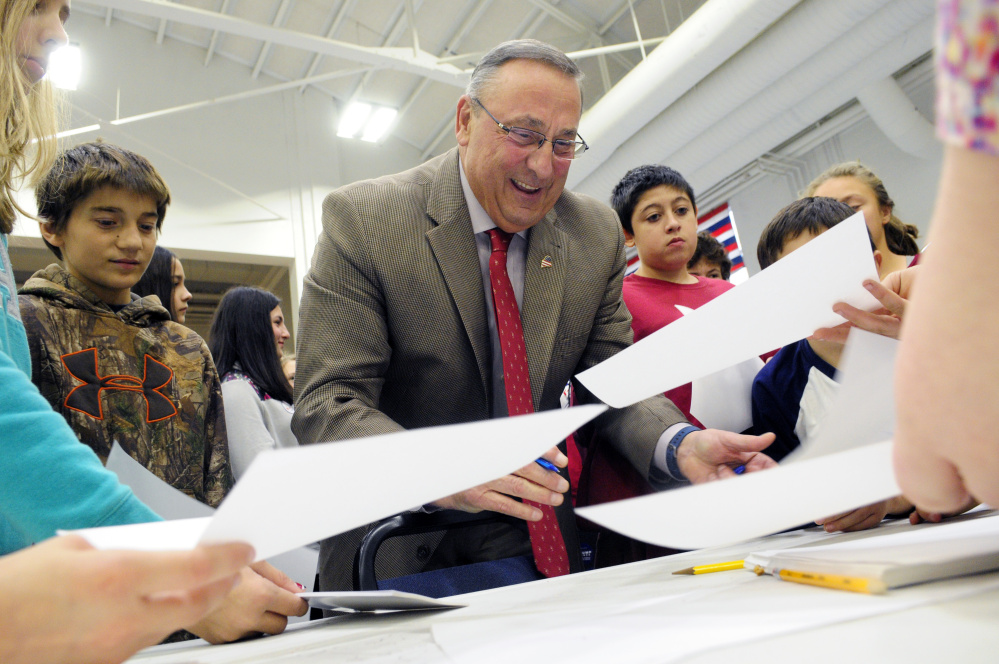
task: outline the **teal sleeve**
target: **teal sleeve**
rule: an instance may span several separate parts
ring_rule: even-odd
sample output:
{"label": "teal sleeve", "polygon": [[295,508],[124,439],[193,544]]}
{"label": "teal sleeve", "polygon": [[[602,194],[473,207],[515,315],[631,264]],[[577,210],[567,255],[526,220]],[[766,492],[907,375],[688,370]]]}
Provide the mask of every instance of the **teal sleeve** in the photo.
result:
{"label": "teal sleeve", "polygon": [[30,380],[6,352],[0,352],[0,556],[52,536],[57,529],[72,529],[153,521],[161,519],[134,496],[129,488],[121,484],[113,473],[105,469],[94,452],[79,441],[63,418],[55,412]]}

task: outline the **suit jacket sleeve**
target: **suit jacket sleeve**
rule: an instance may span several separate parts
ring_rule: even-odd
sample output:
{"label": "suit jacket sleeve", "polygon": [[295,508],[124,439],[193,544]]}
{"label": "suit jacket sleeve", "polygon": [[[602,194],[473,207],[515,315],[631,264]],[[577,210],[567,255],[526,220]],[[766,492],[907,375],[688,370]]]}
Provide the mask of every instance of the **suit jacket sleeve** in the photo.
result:
{"label": "suit jacket sleeve", "polygon": [[[681,411],[664,396],[658,395],[621,409],[612,409],[583,429],[578,439],[585,444],[608,444],[627,459],[642,476],[649,480],[654,450],[662,433],[672,425],[687,421]],[[621,296],[622,285],[626,263],[623,233],[615,214],[605,206],[594,203],[600,207],[591,214],[604,217],[602,227],[607,228],[606,241],[616,247],[613,266],[583,354],[575,370],[577,374],[611,357],[633,343],[632,318]],[[574,381],[578,403],[601,403],[598,399],[588,392],[578,381]]]}
{"label": "suit jacket sleeve", "polygon": [[305,278],[300,310],[300,333],[297,354],[296,391],[296,411],[292,421],[292,429],[301,444],[338,440],[401,430],[401,426],[377,409],[392,350],[389,342],[385,302],[368,249],[361,216],[354,203],[341,189],[327,196],[323,206],[323,232],[317,244],[310,271]]}

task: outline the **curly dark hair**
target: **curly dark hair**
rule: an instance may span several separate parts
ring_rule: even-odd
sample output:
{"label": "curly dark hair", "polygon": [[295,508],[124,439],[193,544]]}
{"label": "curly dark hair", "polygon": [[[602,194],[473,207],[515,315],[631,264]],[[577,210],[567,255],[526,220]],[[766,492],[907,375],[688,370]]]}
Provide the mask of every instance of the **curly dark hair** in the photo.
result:
{"label": "curly dark hair", "polygon": [[649,164],[630,169],[613,189],[611,199],[611,206],[617,213],[623,228],[629,233],[633,233],[631,218],[638,200],[643,193],[655,187],[663,185],[674,188],[685,193],[689,199],[696,213],[696,202],[692,187],[680,173],[667,166],[656,164]]}

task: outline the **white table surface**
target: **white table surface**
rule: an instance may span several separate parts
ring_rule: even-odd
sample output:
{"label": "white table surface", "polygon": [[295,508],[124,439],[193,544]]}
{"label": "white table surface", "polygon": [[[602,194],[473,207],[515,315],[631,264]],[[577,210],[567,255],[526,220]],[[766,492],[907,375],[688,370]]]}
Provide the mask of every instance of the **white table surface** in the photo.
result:
{"label": "white table surface", "polygon": [[[791,592],[788,610],[833,603],[842,591],[789,584],[770,577],[754,577],[750,571],[731,571],[697,576],[673,575],[672,571],[698,564],[734,560],[752,551],[785,546],[795,535],[778,535],[729,547],[701,550],[643,562],[460,596],[469,606],[463,609],[427,612],[344,615],[315,622],[281,635],[221,646],[161,646],[141,652],[130,661],[144,664],[294,662],[430,662],[455,662],[435,640],[434,625],[461,624],[490,627],[489,646],[500,654],[509,646],[511,634],[506,627],[511,616],[550,608],[554,615],[570,613],[591,616],[689,591],[708,590],[731,591],[745,599],[774,591],[776,583],[784,595]],[[618,661],[751,662],[795,662],[852,664],[856,662],[999,662],[999,571],[890,591],[894,597],[918,599],[936,593],[963,590],[964,596],[908,609],[729,644],[707,644],[703,650],[677,659],[671,657],[669,641],[655,644],[658,655],[620,657]],[[594,658],[585,640],[563,639],[560,656],[566,662],[608,661]],[[911,527],[901,522],[887,522],[878,529],[856,534],[820,535],[818,529],[807,530],[826,543],[849,537],[865,537]],[[651,629],[644,637],[655,639]]]}

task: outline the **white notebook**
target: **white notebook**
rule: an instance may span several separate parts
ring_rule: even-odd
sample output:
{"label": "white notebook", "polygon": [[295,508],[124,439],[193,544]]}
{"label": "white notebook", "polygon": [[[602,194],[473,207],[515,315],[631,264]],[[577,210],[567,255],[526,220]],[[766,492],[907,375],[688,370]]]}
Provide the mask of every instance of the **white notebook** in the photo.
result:
{"label": "white notebook", "polygon": [[782,570],[834,575],[883,581],[887,589],[992,570],[999,569],[999,513],[992,512],[987,515],[971,515],[963,520],[936,524],[924,524],[896,533],[830,544],[789,549],[760,551],[745,557],[745,568],[762,567],[767,573],[777,574]]}

